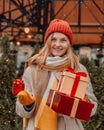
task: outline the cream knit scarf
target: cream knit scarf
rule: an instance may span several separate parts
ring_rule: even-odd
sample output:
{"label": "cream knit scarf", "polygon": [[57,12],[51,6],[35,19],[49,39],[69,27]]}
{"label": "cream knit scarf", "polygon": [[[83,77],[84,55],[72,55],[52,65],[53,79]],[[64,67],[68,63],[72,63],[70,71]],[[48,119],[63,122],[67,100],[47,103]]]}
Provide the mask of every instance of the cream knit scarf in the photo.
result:
{"label": "cream knit scarf", "polygon": [[[50,108],[46,105],[47,97],[48,99],[49,90],[53,88],[56,89],[57,85],[56,83],[55,85],[56,77],[59,79],[60,75],[60,72],[52,71],[51,74],[47,88],[44,94],[41,102],[39,108],[35,117],[35,128],[41,129],[44,130],[57,130],[57,113],[56,113]],[[63,56],[65,57],[61,57],[57,56],[58,57],[48,57],[46,61],[46,65],[48,66],[52,66],[54,67],[64,64],[66,61],[67,63],[67,57]],[[47,123],[49,125],[46,125],[46,121]]]}
{"label": "cream knit scarf", "polygon": [[41,65],[41,68],[45,70],[52,71],[61,71],[69,66],[70,62],[66,56],[61,57],[57,56],[55,57],[47,57],[45,65]]}
{"label": "cream knit scarf", "polygon": [[47,57],[46,61],[46,65],[49,66],[55,66],[53,67],[61,65],[67,62],[68,58],[65,56],[61,57],[57,56],[55,57]]}

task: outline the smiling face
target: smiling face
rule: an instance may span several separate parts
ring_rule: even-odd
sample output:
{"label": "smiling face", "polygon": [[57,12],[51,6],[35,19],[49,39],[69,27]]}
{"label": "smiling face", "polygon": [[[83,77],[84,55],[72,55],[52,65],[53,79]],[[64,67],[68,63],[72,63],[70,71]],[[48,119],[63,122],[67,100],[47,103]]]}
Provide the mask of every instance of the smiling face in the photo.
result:
{"label": "smiling face", "polygon": [[69,47],[70,43],[70,42],[67,36],[62,33],[56,32],[54,33],[53,34],[51,40],[51,55],[54,56],[61,56],[65,55]]}

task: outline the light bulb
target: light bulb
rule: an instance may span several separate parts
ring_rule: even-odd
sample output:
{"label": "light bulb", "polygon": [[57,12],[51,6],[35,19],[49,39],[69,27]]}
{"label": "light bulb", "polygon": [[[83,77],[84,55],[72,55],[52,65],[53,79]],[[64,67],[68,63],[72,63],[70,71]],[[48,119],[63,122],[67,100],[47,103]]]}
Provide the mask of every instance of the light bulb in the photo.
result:
{"label": "light bulb", "polygon": [[31,30],[27,27],[26,28],[25,26],[24,31],[27,35],[30,31]]}

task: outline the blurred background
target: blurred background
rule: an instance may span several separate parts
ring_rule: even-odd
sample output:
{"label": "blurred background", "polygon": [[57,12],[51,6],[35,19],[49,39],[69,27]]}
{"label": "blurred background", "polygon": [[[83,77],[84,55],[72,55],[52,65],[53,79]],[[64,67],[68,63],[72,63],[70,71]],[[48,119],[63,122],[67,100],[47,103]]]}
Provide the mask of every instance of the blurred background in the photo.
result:
{"label": "blurred background", "polygon": [[0,130],[18,130],[22,129],[22,119],[16,115],[15,110],[15,98],[12,94],[11,89],[12,81],[16,78],[22,78],[24,70],[24,65],[26,60],[31,56],[39,51],[44,44],[43,40],[46,29],[49,23],[52,19],[57,18],[62,19],[67,21],[71,27],[73,32],[73,50],[80,59],[81,63],[85,65],[89,72],[91,80],[93,85],[94,91],[98,99],[98,109],[96,114],[91,121],[84,124],[86,130],[104,130],[104,94],[103,96],[104,89],[104,0],[0,0],[0,92],[1,90],[0,99]]}

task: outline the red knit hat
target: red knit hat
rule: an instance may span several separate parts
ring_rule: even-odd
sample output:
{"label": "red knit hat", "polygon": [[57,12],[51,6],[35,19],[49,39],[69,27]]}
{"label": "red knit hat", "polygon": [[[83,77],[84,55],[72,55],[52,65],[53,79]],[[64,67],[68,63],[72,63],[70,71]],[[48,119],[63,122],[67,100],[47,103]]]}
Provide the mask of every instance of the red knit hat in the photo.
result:
{"label": "red knit hat", "polygon": [[70,41],[71,46],[72,44],[72,38],[73,38],[72,34],[73,36],[72,31],[70,27],[69,23],[63,20],[57,19],[55,19],[51,21],[48,28],[47,29],[44,37],[44,41],[45,43],[47,39],[51,33],[58,32],[65,34],[69,39]]}

